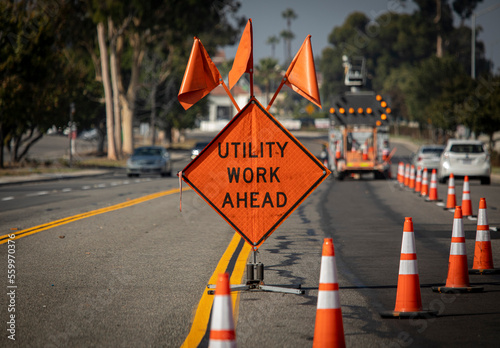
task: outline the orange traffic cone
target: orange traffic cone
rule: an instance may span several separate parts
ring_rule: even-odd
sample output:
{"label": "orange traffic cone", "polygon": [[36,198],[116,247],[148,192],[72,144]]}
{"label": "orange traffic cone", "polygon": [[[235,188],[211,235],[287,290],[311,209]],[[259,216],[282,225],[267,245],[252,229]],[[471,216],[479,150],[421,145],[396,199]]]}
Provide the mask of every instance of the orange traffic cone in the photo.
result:
{"label": "orange traffic cone", "polygon": [[379,314],[385,318],[395,317],[400,318],[411,318],[426,317],[437,314],[436,312],[422,309],[420,286],[414,234],[412,217],[405,217],[402,242],[398,281],[396,302],[394,311],[383,312]]}
{"label": "orange traffic cone", "polygon": [[422,178],[422,182],[420,194],[423,198],[424,197],[428,195],[429,186],[428,188],[428,173],[427,168],[424,168]]}
{"label": "orange traffic cone", "polygon": [[484,289],[481,287],[474,287],[470,286],[468,271],[465,238],[463,227],[462,210],[458,205],[455,209],[451,243],[449,261],[447,280],[445,286],[432,287],[433,291],[442,293],[453,292],[478,292]]}
{"label": "orange traffic cone", "polygon": [[397,181],[401,184],[405,183],[404,182],[404,164],[403,162],[399,162],[398,169],[397,177]]}
{"label": "orange traffic cone", "polygon": [[490,231],[487,216],[486,203],[485,198],[480,198],[477,227],[477,228],[473,266],[471,270],[469,270],[469,274],[489,274],[496,273],[500,270],[494,268],[493,263],[492,250],[491,246]]}
{"label": "orange traffic cone", "polygon": [[411,165],[410,168],[409,185],[408,187],[413,190],[415,187],[415,169],[414,165]]}
{"label": "orange traffic cone", "polygon": [[420,193],[421,189],[422,179],[422,169],[419,165],[417,168],[417,172],[415,186],[414,192],[416,193]]}
{"label": "orange traffic cone", "polygon": [[314,336],[313,347],[345,347],[345,340],[341,308],[339,298],[339,290],[335,257],[334,247],[332,238],[325,238],[323,243],[322,256],[318,294],[317,307]]}
{"label": "orange traffic cone", "polygon": [[366,146],[363,146],[362,151],[362,157],[363,161],[369,160],[368,159],[368,150]]}
{"label": "orange traffic cone", "polygon": [[448,191],[447,196],[447,203],[445,209],[448,210],[454,209],[456,205],[455,182],[454,184],[454,175],[451,173],[449,177]]}
{"label": "orange traffic cone", "polygon": [[436,170],[434,169],[432,170],[430,186],[429,191],[429,197],[425,200],[429,202],[432,201],[441,201],[438,199],[437,184],[437,179]]}
{"label": "orange traffic cone", "polygon": [[228,273],[221,273],[218,277],[216,285],[215,295],[213,304],[211,320],[211,326],[209,343],[209,347],[214,348],[236,347],[236,341],[230,289]]}
{"label": "orange traffic cone", "polygon": [[336,159],[340,159],[342,156],[341,154],[340,141],[337,141],[336,144],[336,148],[335,157]]}
{"label": "orange traffic cone", "polygon": [[472,205],[470,195],[469,180],[468,176],[465,176],[463,185],[462,204],[462,212],[464,217],[473,216]]}
{"label": "orange traffic cone", "polygon": [[404,186],[408,187],[409,185],[410,168],[410,164],[406,164],[405,166],[404,179]]}

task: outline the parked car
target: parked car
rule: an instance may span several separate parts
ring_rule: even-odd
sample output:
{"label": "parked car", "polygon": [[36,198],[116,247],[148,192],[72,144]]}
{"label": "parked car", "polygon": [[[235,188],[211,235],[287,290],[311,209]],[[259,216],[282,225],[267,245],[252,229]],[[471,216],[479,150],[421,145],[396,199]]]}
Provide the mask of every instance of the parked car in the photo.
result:
{"label": "parked car", "polygon": [[486,150],[484,145],[481,141],[473,140],[466,140],[450,139],[447,144],[441,156],[438,174],[438,178],[439,182],[444,183],[452,172],[455,177],[463,177],[467,176],[471,179],[479,179],[482,185],[490,185],[490,157]]}
{"label": "parked car", "polygon": [[164,148],[160,146],[147,146],[143,147],[135,148],[133,155],[127,160],[127,173],[128,177],[137,176],[141,174],[154,173],[160,174],[162,176],[171,176],[172,168],[169,152]]}
{"label": "parked car", "polygon": [[193,159],[197,156],[198,156],[201,151],[210,143],[208,142],[197,142],[193,148],[192,147],[191,154],[191,159]]}
{"label": "parked car", "polygon": [[423,168],[427,168],[428,170],[439,169],[440,157],[445,147],[446,146],[440,145],[422,145],[418,150],[414,156],[412,161],[416,169],[419,167]]}

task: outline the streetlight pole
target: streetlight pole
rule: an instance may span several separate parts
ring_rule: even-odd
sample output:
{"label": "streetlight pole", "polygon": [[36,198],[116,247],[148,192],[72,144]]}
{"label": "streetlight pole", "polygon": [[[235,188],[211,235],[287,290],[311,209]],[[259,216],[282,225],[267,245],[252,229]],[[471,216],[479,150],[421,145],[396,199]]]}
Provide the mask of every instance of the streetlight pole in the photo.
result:
{"label": "streetlight pole", "polygon": [[475,64],[476,65],[475,49],[476,43],[476,17],[478,17],[499,7],[500,7],[500,3],[495,5],[491,6],[479,12],[473,12],[472,15],[471,41],[471,74],[472,80],[476,78]]}

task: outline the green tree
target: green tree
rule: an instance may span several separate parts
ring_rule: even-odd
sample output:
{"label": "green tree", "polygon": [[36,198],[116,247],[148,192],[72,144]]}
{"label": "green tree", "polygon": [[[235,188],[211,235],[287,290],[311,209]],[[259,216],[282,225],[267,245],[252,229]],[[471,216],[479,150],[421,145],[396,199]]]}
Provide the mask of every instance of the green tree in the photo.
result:
{"label": "green tree", "polygon": [[85,69],[78,65],[68,64],[68,58],[72,54],[65,44],[67,22],[66,13],[69,9],[69,5],[65,3],[54,5],[44,1],[33,3],[29,1],[1,1],[0,6],[0,41],[0,108],[2,112],[0,123],[0,166],[4,166],[3,151],[5,146],[9,151],[12,159],[16,163],[24,158],[32,145],[42,138],[47,129],[53,126],[63,127],[67,123],[71,102],[83,94],[86,89],[81,79],[85,77]]}
{"label": "green tree", "polygon": [[255,82],[260,85],[264,87],[265,93],[265,104],[267,105],[269,102],[269,94],[271,91],[271,87],[276,87],[277,89],[278,82],[281,76],[279,70],[278,60],[271,58],[262,58],[259,62],[255,69]]}

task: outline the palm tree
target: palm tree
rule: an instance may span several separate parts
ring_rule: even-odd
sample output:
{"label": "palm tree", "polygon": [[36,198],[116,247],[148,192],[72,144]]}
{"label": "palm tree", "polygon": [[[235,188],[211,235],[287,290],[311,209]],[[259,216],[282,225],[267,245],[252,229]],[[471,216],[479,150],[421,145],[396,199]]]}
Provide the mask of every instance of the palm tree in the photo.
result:
{"label": "palm tree", "polygon": [[269,102],[269,95],[270,89],[274,82],[280,78],[278,61],[273,58],[264,58],[259,61],[259,63],[256,68],[256,80],[260,83],[265,86],[266,106]]}
{"label": "palm tree", "polygon": [[293,9],[289,8],[282,12],[282,16],[287,22],[287,30],[280,33],[281,36],[284,40],[284,45],[286,46],[285,51],[286,49],[285,58],[285,63],[291,62],[291,40],[293,40],[294,36],[293,32],[291,30],[291,21],[297,18],[297,14],[295,13]]}
{"label": "palm tree", "polygon": [[278,44],[280,40],[277,36],[273,35],[268,38],[266,44],[267,44],[271,45],[272,51],[272,58],[275,58],[275,48],[277,44]]}
{"label": "palm tree", "polygon": [[290,63],[292,59],[291,54],[291,42],[295,37],[295,36],[292,31],[286,30],[280,31],[280,35],[283,40],[284,44],[285,66],[289,64]]}

